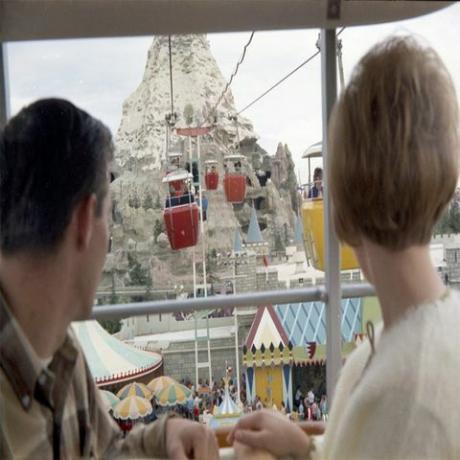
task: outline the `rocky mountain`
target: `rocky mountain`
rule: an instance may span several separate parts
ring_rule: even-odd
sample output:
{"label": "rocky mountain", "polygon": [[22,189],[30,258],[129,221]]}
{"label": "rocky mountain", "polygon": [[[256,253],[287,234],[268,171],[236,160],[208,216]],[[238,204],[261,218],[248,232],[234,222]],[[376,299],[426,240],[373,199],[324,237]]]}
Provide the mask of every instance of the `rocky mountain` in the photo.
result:
{"label": "rocky mountain", "polygon": [[[236,110],[232,92],[228,89],[213,112],[226,83],[211,52],[206,35],[171,36],[171,50],[173,97],[173,108],[177,115],[176,127],[196,126],[214,124],[211,132],[201,138],[201,168],[206,159],[217,159],[219,174],[223,178],[223,156],[229,153],[239,152],[247,157],[249,185],[244,204],[234,205],[226,202],[221,180],[218,190],[205,192],[209,202],[205,253],[210,256],[231,250],[236,227],[241,228],[244,236],[249,224],[251,206],[256,207],[260,226],[264,237],[271,247],[275,247],[275,234],[284,227],[285,239],[293,236],[293,199],[297,185],[288,147],[281,145],[273,158],[256,143],[258,138],[250,121],[241,116],[235,121],[229,119],[229,114],[235,114]],[[164,161],[166,157],[168,125],[164,117],[171,112],[170,62],[168,37],[155,37],[149,50],[143,79],[138,87],[125,101],[120,125],[116,138],[116,165],[120,175],[112,184],[114,208],[113,213],[112,250],[107,261],[103,283],[108,286],[115,281],[116,285],[136,284],[132,278],[133,266],[141,266],[151,278],[154,287],[190,282],[192,249],[182,250],[178,253],[170,249],[163,225],[162,208],[167,191],[161,181],[164,175]],[[185,161],[196,160],[196,141],[176,135],[173,129],[169,135],[169,147],[183,153]],[[200,263],[202,250],[195,247],[196,260]],[[271,180],[273,164],[276,180]]]}

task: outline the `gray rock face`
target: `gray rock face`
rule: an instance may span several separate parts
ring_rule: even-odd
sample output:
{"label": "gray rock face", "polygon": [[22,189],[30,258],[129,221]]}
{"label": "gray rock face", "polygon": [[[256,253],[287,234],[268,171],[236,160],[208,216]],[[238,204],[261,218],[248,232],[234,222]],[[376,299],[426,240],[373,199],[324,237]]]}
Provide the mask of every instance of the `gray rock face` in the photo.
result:
{"label": "gray rock face", "polygon": [[[208,125],[216,115],[216,122],[211,132],[201,138],[201,169],[207,159],[217,159],[220,176],[218,190],[203,193],[208,199],[208,219],[206,223],[205,254],[231,251],[235,229],[241,228],[244,234],[249,224],[250,206],[256,207],[263,236],[272,248],[279,244],[280,236],[284,230],[282,241],[292,238],[294,225],[291,195],[296,186],[287,179],[294,164],[276,153],[283,164],[282,173],[276,182],[271,180],[273,158],[258,146],[256,134],[250,121],[239,116],[237,126],[227,115],[236,113],[232,92],[228,90],[213,113],[212,111],[226,83],[212,55],[205,35],[172,36],[173,101],[174,110],[178,115],[177,127]],[[166,152],[166,130],[165,115],[171,111],[171,100],[168,37],[156,37],[149,50],[143,79],[139,86],[124,102],[122,119],[116,138],[116,165],[121,174],[112,185],[113,203],[112,253],[108,257],[103,284],[109,285],[115,277],[118,285],[131,284],[127,259],[128,252],[137,260],[153,279],[153,287],[165,287],[165,284],[191,283],[193,248],[172,252],[166,237],[162,214],[167,191],[162,182]],[[222,185],[224,155],[237,151],[247,157],[247,173],[250,183],[244,204],[234,205],[227,203]],[[190,147],[189,139],[170,132],[170,145],[183,153],[185,161],[196,160],[196,139],[192,140]],[[199,263],[202,259],[201,246],[196,246],[195,257]]]}

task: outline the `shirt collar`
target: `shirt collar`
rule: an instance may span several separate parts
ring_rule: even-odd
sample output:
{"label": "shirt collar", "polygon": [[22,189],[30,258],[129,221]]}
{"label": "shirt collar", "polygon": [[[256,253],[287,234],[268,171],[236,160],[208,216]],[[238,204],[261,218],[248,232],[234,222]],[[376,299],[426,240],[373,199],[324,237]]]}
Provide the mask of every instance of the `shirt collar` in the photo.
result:
{"label": "shirt collar", "polygon": [[[43,365],[18,322],[14,317],[5,300],[0,289],[0,365],[9,381],[23,409],[27,411],[30,409],[35,392],[36,386],[43,386],[45,382],[49,387],[49,378],[54,374],[43,369]],[[68,332],[64,342],[55,354],[50,365],[51,368],[60,367],[55,365],[63,360],[74,363],[78,353],[74,341]],[[42,377],[46,372],[47,378]]]}

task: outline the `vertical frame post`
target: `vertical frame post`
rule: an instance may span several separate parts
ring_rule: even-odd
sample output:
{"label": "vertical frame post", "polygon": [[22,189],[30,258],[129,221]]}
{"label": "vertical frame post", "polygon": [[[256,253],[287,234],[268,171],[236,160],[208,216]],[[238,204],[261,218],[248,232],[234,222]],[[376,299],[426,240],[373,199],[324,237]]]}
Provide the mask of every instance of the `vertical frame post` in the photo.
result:
{"label": "vertical frame post", "polygon": [[[240,378],[239,355],[239,346],[238,325],[238,321],[237,314],[238,316],[238,311],[235,307],[233,313],[234,317],[235,337],[235,364],[236,376],[237,398],[237,403],[239,403],[241,399],[240,398],[241,393],[240,382]],[[232,266],[233,270],[233,294],[236,294],[236,266],[237,260],[234,252],[233,254]]]}
{"label": "vertical frame post", "polygon": [[8,119],[10,113],[9,100],[8,75],[7,56],[6,43],[0,41],[0,129],[4,127]]}
{"label": "vertical frame post", "polygon": [[328,125],[333,106],[337,97],[336,39],[335,29],[322,29],[320,36],[321,62],[323,145],[323,165],[325,170],[324,207],[325,268],[326,294],[327,292],[326,307],[327,357],[326,375],[328,400],[332,403],[335,387],[337,382],[342,360],[341,353],[341,296],[340,273],[340,256],[338,240],[333,230],[332,223],[331,204],[328,184],[327,173],[329,167],[328,144]]}

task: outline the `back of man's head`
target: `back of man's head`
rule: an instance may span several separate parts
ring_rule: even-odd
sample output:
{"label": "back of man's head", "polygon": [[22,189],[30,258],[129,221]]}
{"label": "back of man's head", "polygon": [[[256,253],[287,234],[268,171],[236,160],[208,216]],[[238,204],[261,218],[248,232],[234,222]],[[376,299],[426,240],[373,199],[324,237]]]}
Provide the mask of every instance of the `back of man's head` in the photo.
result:
{"label": "back of man's head", "polygon": [[0,134],[0,251],[7,256],[20,252],[50,252],[55,248],[62,238],[69,223],[76,204],[89,195],[95,194],[97,198],[97,212],[101,212],[103,200],[107,192],[107,166],[113,155],[113,146],[110,132],[103,124],[69,102],[61,99],[44,99],[36,102],[23,109],[11,119]]}

